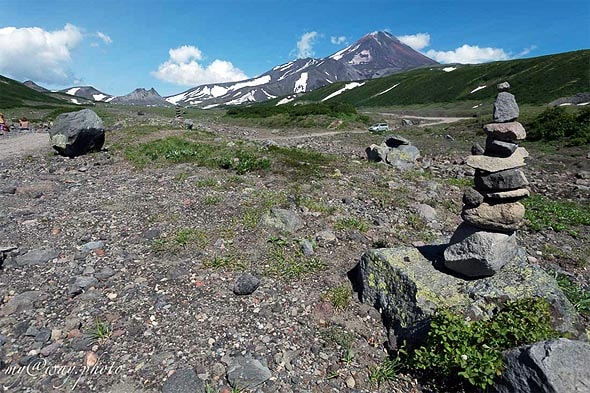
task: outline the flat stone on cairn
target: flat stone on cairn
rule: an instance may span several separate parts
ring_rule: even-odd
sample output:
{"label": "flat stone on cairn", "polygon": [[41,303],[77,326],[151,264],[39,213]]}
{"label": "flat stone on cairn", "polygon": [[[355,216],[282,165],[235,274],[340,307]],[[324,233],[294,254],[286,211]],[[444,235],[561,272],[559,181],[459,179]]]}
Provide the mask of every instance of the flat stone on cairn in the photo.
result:
{"label": "flat stone on cairn", "polygon": [[520,168],[526,165],[524,159],[528,157],[526,149],[518,146],[518,141],[526,138],[526,132],[522,124],[516,121],[519,114],[518,106],[513,95],[506,91],[511,87],[506,81],[498,85],[499,92],[494,105],[494,123],[484,125],[484,130],[487,135],[486,147],[483,155],[471,155],[466,161],[468,165],[475,169],[475,187],[466,190],[463,199],[464,206],[461,216],[464,221],[457,229],[444,253],[445,265],[448,269],[467,277],[482,277],[494,275],[510,260],[519,248],[516,242],[515,232],[523,223],[526,208],[517,201],[528,196],[530,192],[525,188],[529,183]]}

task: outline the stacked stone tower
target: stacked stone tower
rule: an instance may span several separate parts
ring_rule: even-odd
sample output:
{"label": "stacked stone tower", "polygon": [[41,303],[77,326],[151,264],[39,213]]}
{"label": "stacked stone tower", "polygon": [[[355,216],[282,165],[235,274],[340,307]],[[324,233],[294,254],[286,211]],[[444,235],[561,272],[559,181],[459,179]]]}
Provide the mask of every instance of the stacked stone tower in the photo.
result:
{"label": "stacked stone tower", "polygon": [[461,216],[464,222],[457,228],[444,254],[446,267],[460,274],[472,277],[490,276],[515,257],[518,250],[515,232],[523,223],[525,209],[519,200],[529,195],[527,179],[520,168],[526,165],[524,160],[529,154],[524,148],[518,146],[518,141],[525,139],[526,132],[522,124],[516,121],[519,115],[519,109],[514,96],[508,92],[510,86],[506,81],[498,85],[499,92],[494,104],[493,123],[483,126],[487,137],[484,155],[472,155],[467,160],[467,164],[475,169],[475,187],[465,191],[463,198],[464,207]]}

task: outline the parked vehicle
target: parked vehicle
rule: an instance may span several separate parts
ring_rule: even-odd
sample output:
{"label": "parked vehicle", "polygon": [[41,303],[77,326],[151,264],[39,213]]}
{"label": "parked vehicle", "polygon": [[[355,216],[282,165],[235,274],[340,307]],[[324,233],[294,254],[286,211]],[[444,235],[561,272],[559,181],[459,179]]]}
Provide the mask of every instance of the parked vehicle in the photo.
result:
{"label": "parked vehicle", "polygon": [[389,127],[387,123],[376,123],[369,127],[368,130],[373,132],[388,131],[389,131]]}

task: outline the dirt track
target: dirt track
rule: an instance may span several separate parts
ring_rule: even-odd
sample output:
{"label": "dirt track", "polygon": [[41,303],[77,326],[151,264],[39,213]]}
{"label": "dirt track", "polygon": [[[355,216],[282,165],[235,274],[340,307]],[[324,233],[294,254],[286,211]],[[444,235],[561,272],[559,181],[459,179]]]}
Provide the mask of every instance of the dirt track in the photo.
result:
{"label": "dirt track", "polygon": [[10,157],[15,157],[20,156],[50,147],[48,135],[45,133],[34,133],[30,134],[23,134],[12,136],[5,135],[0,137],[0,160]]}

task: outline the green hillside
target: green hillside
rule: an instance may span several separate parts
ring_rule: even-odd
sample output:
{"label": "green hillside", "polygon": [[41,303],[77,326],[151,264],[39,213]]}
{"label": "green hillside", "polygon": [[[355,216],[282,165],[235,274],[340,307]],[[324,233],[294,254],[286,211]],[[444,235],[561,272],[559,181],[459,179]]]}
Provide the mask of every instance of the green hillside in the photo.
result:
{"label": "green hillside", "polygon": [[38,92],[14,80],[1,76],[0,77],[0,108],[4,109],[22,106],[35,106],[49,104],[63,104],[63,101],[46,94]]}
{"label": "green hillside", "polygon": [[[497,62],[474,65],[448,65],[418,69],[382,78],[365,81],[364,85],[345,91],[328,100],[346,102],[358,106],[372,107],[381,106],[441,103],[463,101],[474,101],[483,102],[492,101],[497,93],[495,85],[503,81],[508,81],[512,85],[511,92],[517,96],[519,104],[545,104],[562,97],[590,91],[590,50],[579,51],[533,58]],[[316,102],[343,88],[347,82],[340,82],[314,91],[297,98],[294,102]],[[449,67],[457,68],[449,72],[443,70]],[[482,85],[487,87],[473,91]]]}

